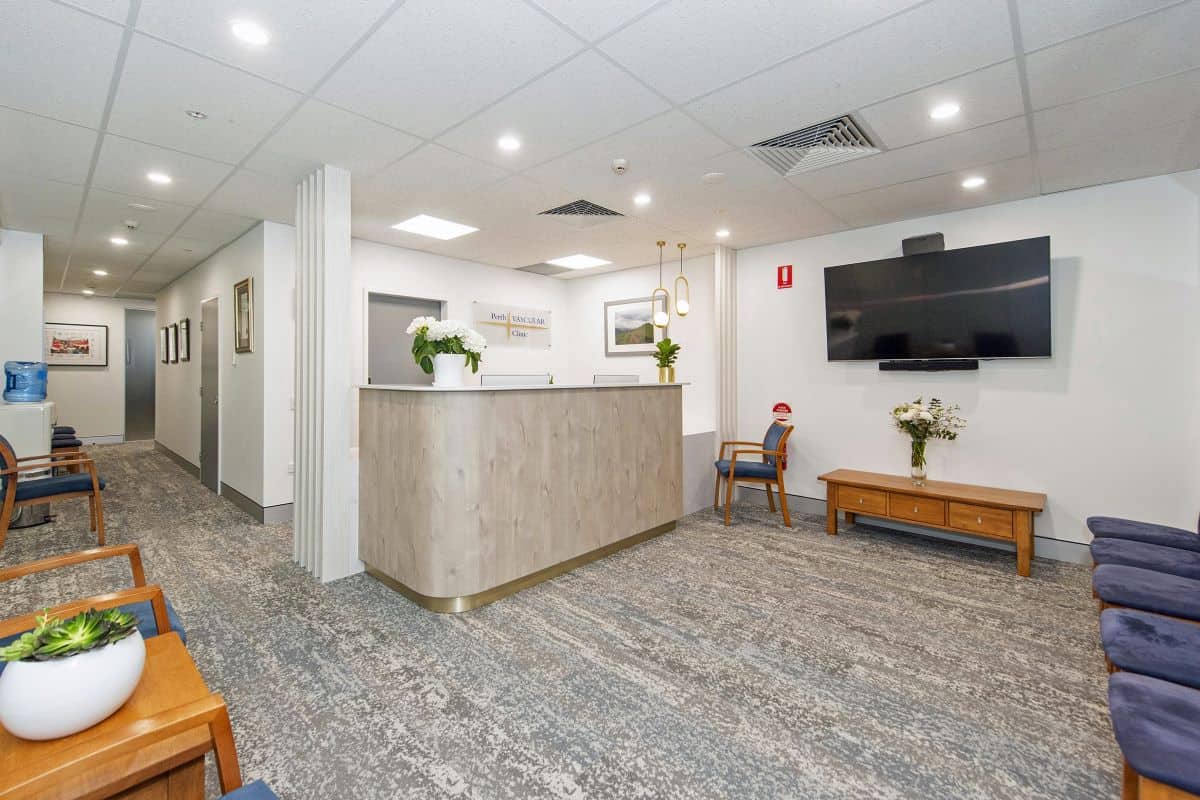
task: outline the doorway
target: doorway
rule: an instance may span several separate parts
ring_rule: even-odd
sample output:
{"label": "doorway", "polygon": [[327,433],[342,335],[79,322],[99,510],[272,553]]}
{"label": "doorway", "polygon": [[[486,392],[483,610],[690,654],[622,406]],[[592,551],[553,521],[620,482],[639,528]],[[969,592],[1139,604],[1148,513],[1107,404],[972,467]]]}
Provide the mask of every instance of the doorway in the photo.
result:
{"label": "doorway", "polygon": [[125,402],[124,441],[151,440],[155,438],[155,390],[156,334],[155,312],[151,310],[125,309]]}
{"label": "doorway", "polygon": [[219,432],[219,298],[213,298],[202,302],[200,331],[201,339],[201,377],[200,396],[201,400],[200,470],[201,482],[213,491],[219,494],[220,437]]}
{"label": "doorway", "polygon": [[429,316],[441,320],[443,303],[439,301],[369,292],[367,304],[367,383],[420,385],[432,383],[432,376],[425,374],[413,360],[408,343],[411,339],[405,331],[413,319],[419,316]]}

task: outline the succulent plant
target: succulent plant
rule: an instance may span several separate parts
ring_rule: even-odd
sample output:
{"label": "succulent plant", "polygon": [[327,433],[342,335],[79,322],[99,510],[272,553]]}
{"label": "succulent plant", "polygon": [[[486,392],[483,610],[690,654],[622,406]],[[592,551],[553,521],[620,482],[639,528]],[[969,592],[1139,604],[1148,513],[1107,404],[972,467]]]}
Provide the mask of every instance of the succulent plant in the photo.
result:
{"label": "succulent plant", "polygon": [[43,661],[69,657],[117,642],[131,635],[137,628],[138,619],[135,615],[116,609],[101,611],[92,609],[63,621],[46,613],[37,617],[35,630],[24,633],[15,641],[0,650],[0,661]]}

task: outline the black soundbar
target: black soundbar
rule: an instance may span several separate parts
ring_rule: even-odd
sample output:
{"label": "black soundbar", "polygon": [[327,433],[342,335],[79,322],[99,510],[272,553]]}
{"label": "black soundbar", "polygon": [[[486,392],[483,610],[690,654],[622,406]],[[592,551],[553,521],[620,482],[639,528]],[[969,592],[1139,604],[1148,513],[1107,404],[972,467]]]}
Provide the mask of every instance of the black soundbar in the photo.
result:
{"label": "black soundbar", "polygon": [[921,371],[925,372],[944,371],[966,371],[979,369],[979,359],[930,359],[928,360],[914,360],[880,361],[878,365],[880,371]]}

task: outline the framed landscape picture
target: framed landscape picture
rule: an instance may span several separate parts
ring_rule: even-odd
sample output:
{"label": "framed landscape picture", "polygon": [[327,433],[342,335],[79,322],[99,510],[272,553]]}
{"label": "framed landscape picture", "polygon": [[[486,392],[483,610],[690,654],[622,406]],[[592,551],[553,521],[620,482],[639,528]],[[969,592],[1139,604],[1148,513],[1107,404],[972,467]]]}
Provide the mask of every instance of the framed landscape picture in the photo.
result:
{"label": "framed landscape picture", "polygon": [[190,319],[186,318],[178,322],[178,343],[179,361],[184,362],[190,361]]}
{"label": "framed landscape picture", "polygon": [[104,325],[95,325],[46,322],[44,326],[44,341],[45,359],[48,366],[75,366],[108,367],[108,327]]}
{"label": "framed landscape picture", "polygon": [[252,278],[247,278],[235,285],[234,289],[235,353],[253,352],[253,289]]}
{"label": "framed landscape picture", "polygon": [[647,355],[655,352],[655,345],[667,335],[667,328],[656,328],[652,322],[654,310],[667,310],[665,297],[652,298],[648,297],[605,302],[605,352],[607,356],[630,355]]}

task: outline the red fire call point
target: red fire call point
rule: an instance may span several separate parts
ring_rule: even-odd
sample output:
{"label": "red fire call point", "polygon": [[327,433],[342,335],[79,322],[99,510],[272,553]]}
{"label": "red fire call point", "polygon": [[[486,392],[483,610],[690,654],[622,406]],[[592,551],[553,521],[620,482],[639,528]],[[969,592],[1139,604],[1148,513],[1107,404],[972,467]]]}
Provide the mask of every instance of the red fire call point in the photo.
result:
{"label": "red fire call point", "polygon": [[[772,414],[775,421],[786,424],[790,421],[792,411],[791,406],[784,402],[778,402],[773,407]],[[785,470],[787,467],[787,457],[786,450],[781,460],[781,465]]]}
{"label": "red fire call point", "polygon": [[790,265],[781,265],[777,267],[777,289],[792,288],[792,275],[793,267]]}

